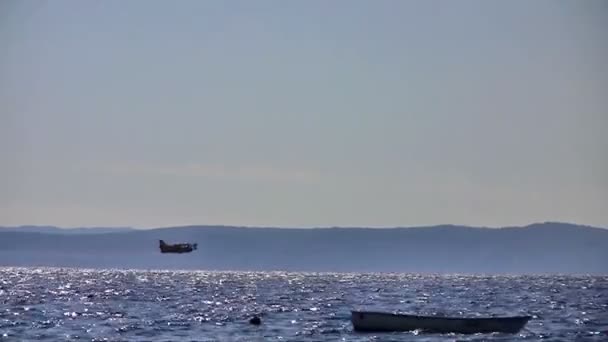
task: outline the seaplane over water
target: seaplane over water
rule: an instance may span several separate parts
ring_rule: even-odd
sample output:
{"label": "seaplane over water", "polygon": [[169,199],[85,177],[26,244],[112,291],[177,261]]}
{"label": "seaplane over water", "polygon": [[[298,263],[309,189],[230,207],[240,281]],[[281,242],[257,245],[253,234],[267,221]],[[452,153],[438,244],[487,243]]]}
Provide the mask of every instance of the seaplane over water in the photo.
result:
{"label": "seaplane over water", "polygon": [[197,249],[197,245],[196,243],[192,244],[188,243],[170,244],[165,243],[163,240],[159,240],[159,245],[161,253],[189,253]]}

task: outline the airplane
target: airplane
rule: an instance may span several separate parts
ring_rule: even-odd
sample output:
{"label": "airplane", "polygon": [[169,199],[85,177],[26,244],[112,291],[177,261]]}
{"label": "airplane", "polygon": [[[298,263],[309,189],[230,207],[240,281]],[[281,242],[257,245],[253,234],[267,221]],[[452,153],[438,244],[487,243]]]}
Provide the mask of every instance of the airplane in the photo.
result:
{"label": "airplane", "polygon": [[196,243],[192,244],[188,243],[172,244],[168,244],[163,241],[164,240],[159,240],[159,245],[161,253],[189,253],[197,249],[197,245]]}

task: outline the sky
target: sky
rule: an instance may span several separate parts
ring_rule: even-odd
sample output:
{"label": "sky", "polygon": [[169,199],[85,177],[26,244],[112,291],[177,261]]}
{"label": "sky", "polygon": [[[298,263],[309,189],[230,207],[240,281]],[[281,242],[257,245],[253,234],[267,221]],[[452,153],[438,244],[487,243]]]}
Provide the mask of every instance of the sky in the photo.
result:
{"label": "sky", "polygon": [[0,225],[118,226],[153,227],[196,224],[296,227],[354,226],[382,227],[428,225],[449,223],[485,226],[523,225],[543,221],[559,221],[608,227],[608,1],[396,1],[141,1],[31,1],[3,0],[0,9]]}

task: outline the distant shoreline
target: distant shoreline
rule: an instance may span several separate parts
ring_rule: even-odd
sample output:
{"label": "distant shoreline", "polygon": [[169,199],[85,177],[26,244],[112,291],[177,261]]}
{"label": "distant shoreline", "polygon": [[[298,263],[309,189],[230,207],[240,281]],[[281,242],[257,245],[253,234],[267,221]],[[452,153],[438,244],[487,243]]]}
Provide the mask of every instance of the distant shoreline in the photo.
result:
{"label": "distant shoreline", "polygon": [[[452,225],[428,227],[389,229],[340,228],[318,229],[249,228],[217,226],[195,226],[123,231],[68,231],[57,228],[45,231],[0,229],[0,265],[105,269],[258,271],[353,273],[458,274],[482,275],[584,274],[608,274],[608,229],[557,223],[543,223],[522,227],[507,227],[499,229],[486,229]],[[159,239],[171,243],[198,243],[198,249],[190,253],[176,255],[160,254]]]}

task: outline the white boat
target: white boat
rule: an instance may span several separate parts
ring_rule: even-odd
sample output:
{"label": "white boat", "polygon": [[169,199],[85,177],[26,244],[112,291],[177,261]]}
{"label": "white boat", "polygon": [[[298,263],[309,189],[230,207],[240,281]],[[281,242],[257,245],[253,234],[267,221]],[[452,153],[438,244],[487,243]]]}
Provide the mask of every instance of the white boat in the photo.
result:
{"label": "white boat", "polygon": [[355,331],[370,332],[409,331],[418,330],[422,332],[437,333],[457,333],[466,334],[499,332],[504,333],[517,333],[524,327],[531,318],[530,316],[501,317],[469,318],[423,316],[378,312],[352,311],[351,320]]}

